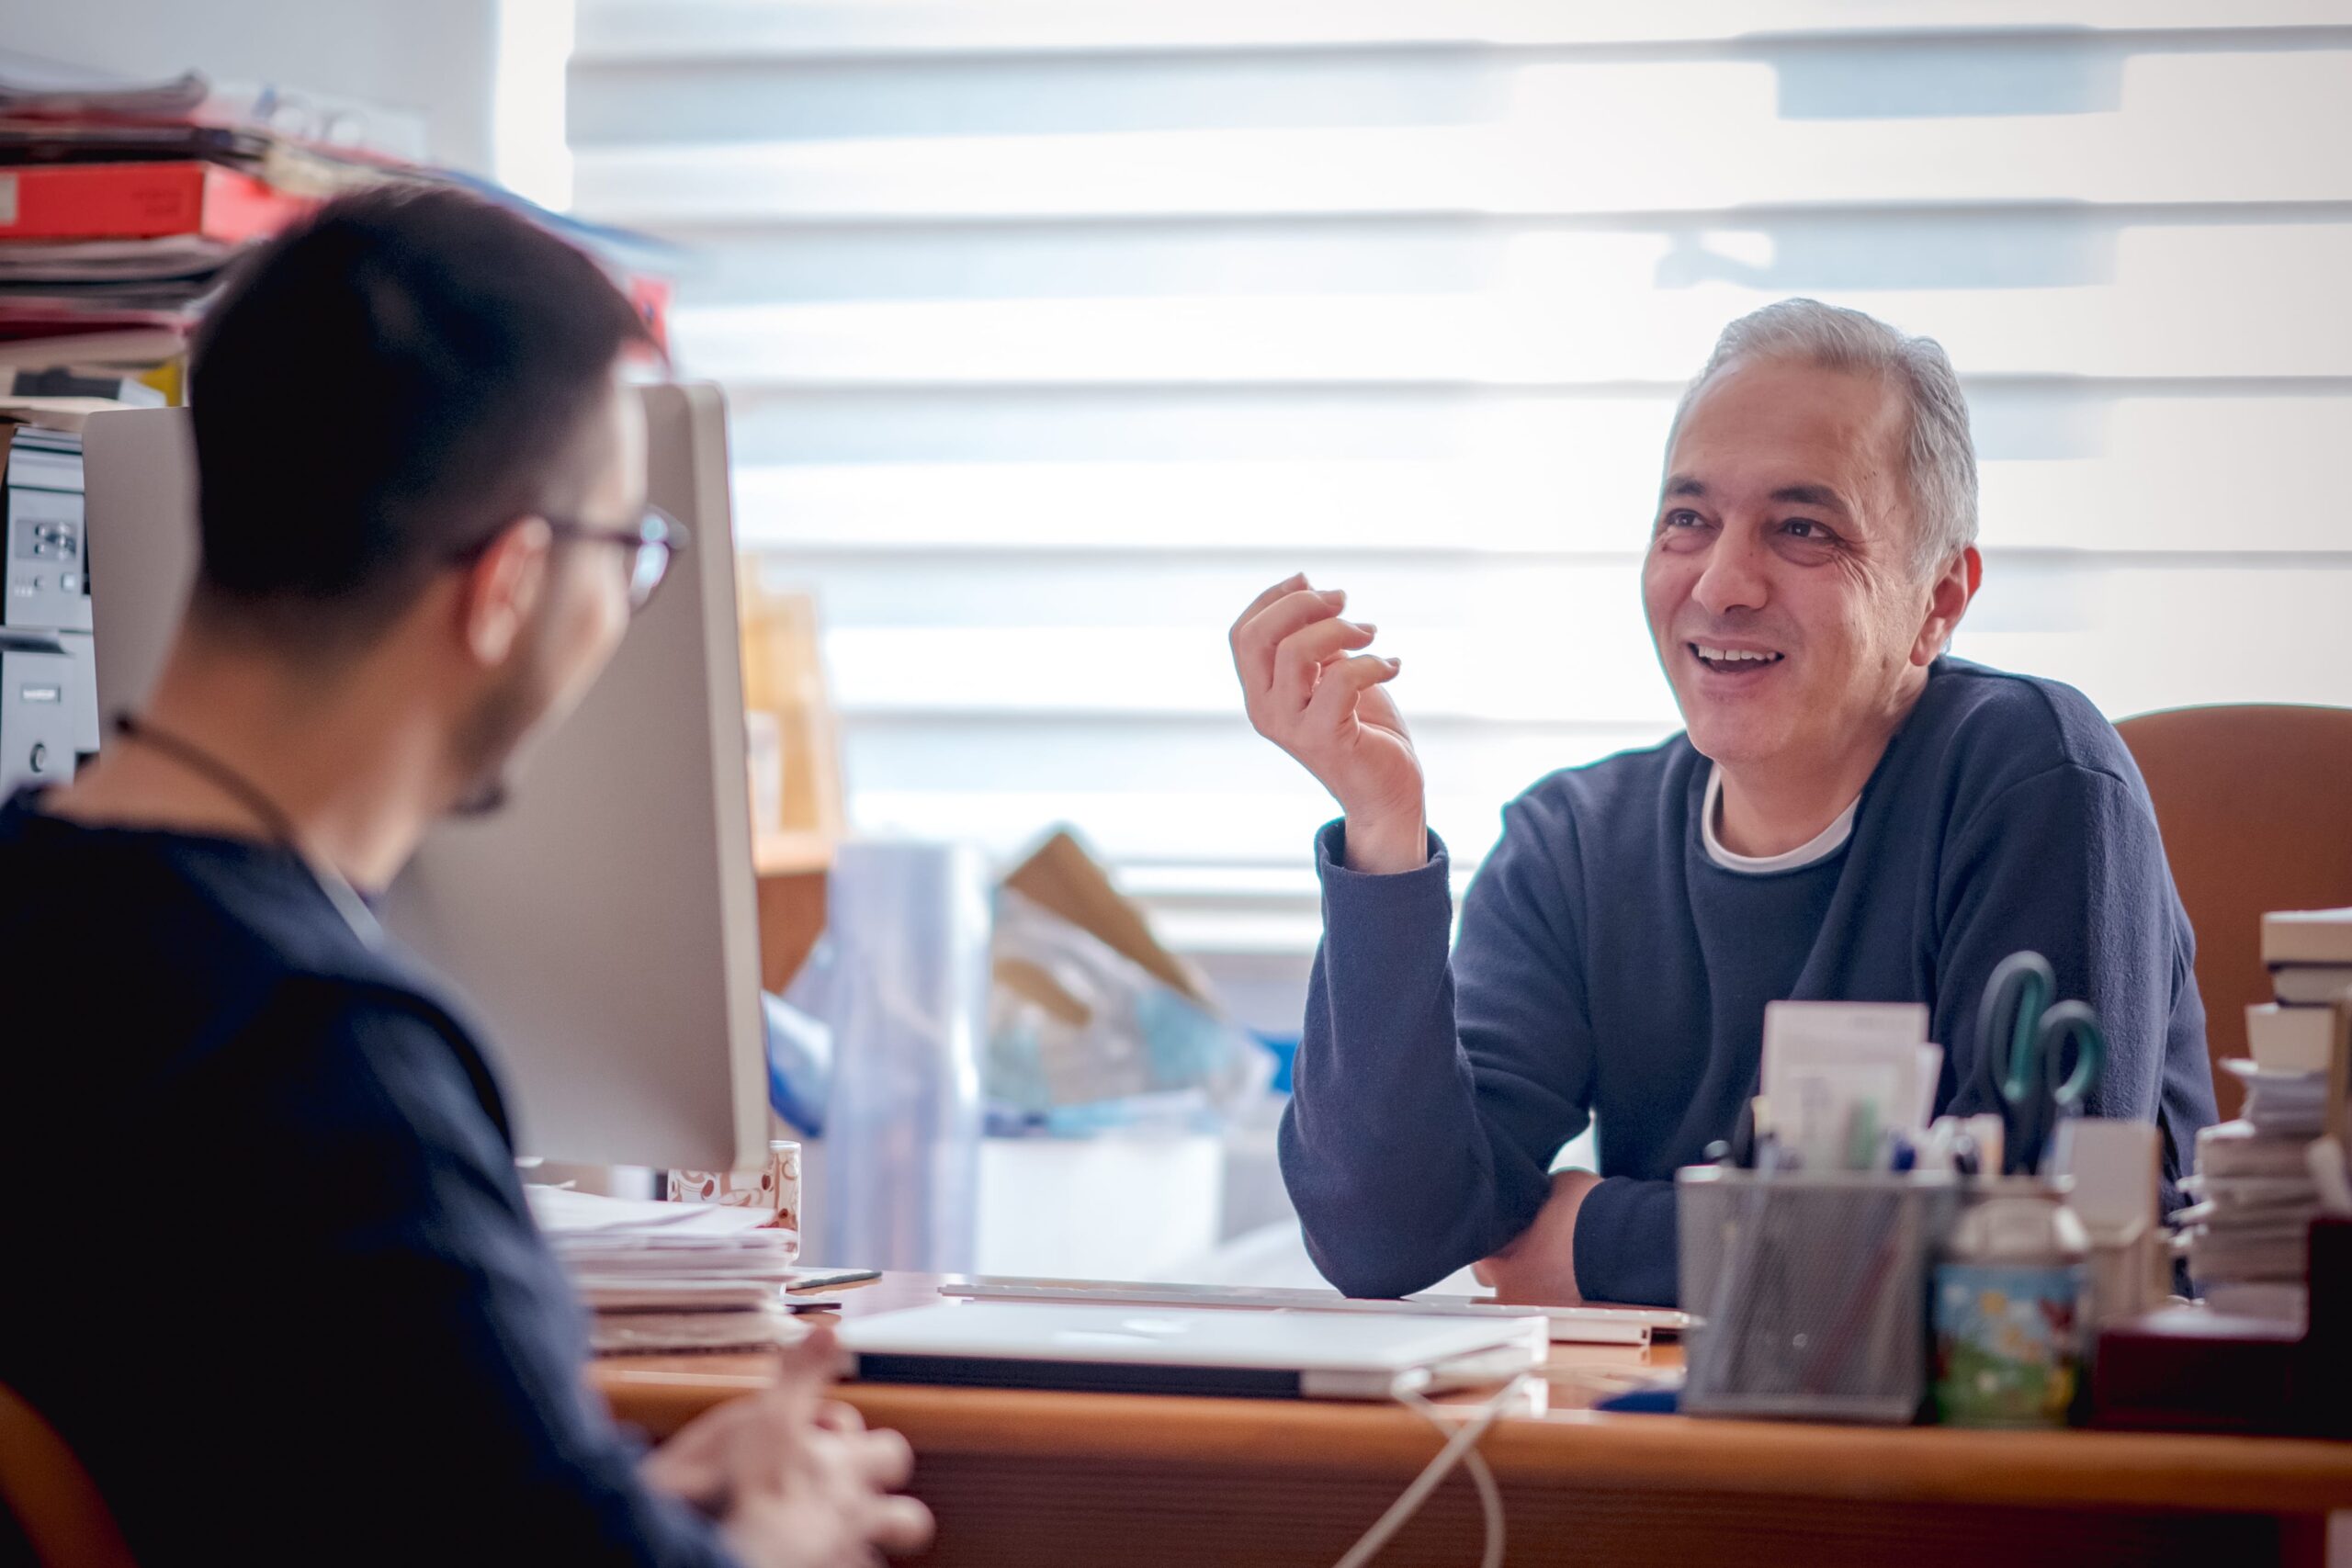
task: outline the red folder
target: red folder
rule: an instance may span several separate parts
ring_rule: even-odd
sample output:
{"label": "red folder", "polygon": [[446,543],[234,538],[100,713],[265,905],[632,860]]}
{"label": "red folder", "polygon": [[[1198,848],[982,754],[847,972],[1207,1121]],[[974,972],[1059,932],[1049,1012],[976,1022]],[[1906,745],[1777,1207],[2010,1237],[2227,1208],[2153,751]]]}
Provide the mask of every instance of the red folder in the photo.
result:
{"label": "red folder", "polygon": [[198,161],[71,164],[0,168],[0,240],[134,239],[197,234],[232,244],[274,233],[315,205],[236,170]]}

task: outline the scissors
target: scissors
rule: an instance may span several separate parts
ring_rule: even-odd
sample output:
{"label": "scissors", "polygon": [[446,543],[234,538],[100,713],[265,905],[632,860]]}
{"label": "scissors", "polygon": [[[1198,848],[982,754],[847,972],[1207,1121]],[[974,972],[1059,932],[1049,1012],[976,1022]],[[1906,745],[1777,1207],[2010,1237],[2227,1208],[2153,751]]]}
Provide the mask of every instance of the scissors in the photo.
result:
{"label": "scissors", "polygon": [[[2038,1174],[2060,1118],[2078,1111],[2099,1079],[2107,1055],[2107,1041],[2096,1013],[2086,1003],[2072,1000],[2051,1005],[2056,984],[2052,967],[2041,954],[2030,951],[2015,953],[1996,966],[1987,983],[1977,1020],[1977,1039],[1981,1071],[1996,1100],[2004,1122],[2004,1174]],[[2073,1072],[2064,1072],[2065,1046],[2071,1039],[2076,1048]]]}

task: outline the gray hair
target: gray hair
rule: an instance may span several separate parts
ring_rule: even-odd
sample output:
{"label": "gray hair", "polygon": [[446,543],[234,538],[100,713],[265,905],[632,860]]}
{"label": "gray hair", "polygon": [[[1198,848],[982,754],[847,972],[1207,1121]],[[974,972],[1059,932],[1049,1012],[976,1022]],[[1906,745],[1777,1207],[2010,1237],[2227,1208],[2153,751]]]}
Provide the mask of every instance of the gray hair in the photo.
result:
{"label": "gray hair", "polygon": [[1759,309],[1725,326],[1703,368],[1688,387],[1675,412],[1675,432],[1707,381],[1734,360],[1794,360],[1835,370],[1875,373],[1899,390],[1907,411],[1906,468],[1915,519],[1914,561],[1923,571],[1936,569],[1975,541],[1978,525],[1978,480],[1967,403],[1945,349],[1932,338],[1909,335],[1863,312],[1795,297]]}

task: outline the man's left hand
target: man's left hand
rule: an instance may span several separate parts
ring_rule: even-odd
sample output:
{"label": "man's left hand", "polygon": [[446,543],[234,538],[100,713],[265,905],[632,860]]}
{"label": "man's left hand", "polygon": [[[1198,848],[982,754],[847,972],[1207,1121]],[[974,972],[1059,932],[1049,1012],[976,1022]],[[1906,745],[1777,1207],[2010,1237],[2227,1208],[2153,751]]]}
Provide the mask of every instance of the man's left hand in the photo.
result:
{"label": "man's left hand", "polygon": [[1495,1291],[1499,1301],[1522,1304],[1577,1305],[1583,1303],[1574,1270],[1574,1235],[1577,1217],[1585,1196],[1602,1178],[1586,1170],[1563,1170],[1553,1175],[1551,1193],[1529,1227],[1501,1250],[1474,1267],[1474,1276]]}

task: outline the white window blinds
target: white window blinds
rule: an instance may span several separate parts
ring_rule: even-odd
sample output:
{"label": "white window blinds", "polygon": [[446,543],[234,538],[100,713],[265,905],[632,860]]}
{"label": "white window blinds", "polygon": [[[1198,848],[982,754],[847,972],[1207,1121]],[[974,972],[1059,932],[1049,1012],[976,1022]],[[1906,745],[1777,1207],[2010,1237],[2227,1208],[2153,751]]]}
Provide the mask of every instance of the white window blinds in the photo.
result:
{"label": "white window blinds", "polygon": [[582,0],[569,108],[580,210],[689,247],[675,335],[684,369],[724,380],[732,398],[741,531],[773,577],[820,594],[855,821],[868,829],[975,838],[1001,851],[1066,819],[1109,853],[1185,945],[1299,953],[1315,935],[1308,838],[1329,802],[1240,720],[1223,629],[1259,588],[1297,568],[1345,587],[1408,668],[1396,689],[1430,770],[1433,820],[1466,868],[1493,839],[1498,806],[1546,771],[1668,734],[1677,718],[1641,626],[1635,578],[1672,400],[1731,316],[1791,293],[1856,306],[1944,341],[1969,386],[1983,467],[1986,583],[1956,650],[2078,683],[2111,715],[2209,700],[2352,703],[2352,535],[2343,468],[2352,440],[2352,26],[2344,1],[1595,6],[1432,0],[1102,0],[1067,5]]}

